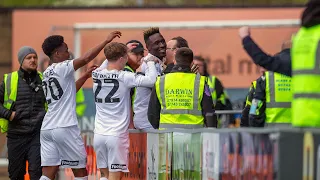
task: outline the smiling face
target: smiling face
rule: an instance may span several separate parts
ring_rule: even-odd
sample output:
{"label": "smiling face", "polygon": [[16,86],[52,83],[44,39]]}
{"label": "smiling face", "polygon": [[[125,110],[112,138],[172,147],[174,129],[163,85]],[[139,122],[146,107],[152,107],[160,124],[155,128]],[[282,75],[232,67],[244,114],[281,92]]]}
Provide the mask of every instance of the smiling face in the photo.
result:
{"label": "smiling face", "polygon": [[162,60],[166,55],[166,48],[167,46],[165,40],[161,34],[159,33],[157,33],[150,36],[147,43],[147,47],[149,52],[150,53],[155,56]]}
{"label": "smiling face", "polygon": [[27,71],[36,71],[38,66],[38,58],[36,54],[28,54],[24,59],[22,65],[21,64],[22,69],[23,69]]}

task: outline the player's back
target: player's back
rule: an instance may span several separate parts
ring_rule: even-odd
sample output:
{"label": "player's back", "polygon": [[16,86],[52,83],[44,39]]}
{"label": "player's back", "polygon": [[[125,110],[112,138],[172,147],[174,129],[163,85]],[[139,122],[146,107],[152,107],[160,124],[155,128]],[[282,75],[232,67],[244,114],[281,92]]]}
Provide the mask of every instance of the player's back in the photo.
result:
{"label": "player's back", "polygon": [[53,129],[61,127],[66,127],[73,126],[78,124],[77,119],[75,108],[76,108],[75,96],[76,94],[76,87],[75,83],[73,62],[72,60],[68,60],[60,63],[55,63],[51,65],[44,71],[43,76],[43,88],[46,98],[48,105],[48,110],[44,118],[42,125],[42,130],[49,129]]}
{"label": "player's back", "polygon": [[95,128],[94,132],[98,134],[104,135],[121,136],[127,136],[127,131],[129,126],[130,120],[130,88],[134,87],[133,79],[135,75],[134,73],[123,71],[102,69],[93,71],[92,75],[94,84],[93,85],[93,92],[95,97],[96,111],[95,124]]}

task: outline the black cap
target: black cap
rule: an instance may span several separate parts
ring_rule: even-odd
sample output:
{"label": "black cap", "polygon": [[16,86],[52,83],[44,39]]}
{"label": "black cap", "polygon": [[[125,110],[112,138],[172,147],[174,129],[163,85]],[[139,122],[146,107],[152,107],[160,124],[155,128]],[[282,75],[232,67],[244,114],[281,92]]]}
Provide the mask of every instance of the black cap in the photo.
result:
{"label": "black cap", "polygon": [[130,50],[135,53],[139,53],[144,52],[145,49],[144,48],[141,42],[137,40],[132,40],[128,42],[127,41],[126,45],[130,43],[138,43],[138,44],[134,49]]}

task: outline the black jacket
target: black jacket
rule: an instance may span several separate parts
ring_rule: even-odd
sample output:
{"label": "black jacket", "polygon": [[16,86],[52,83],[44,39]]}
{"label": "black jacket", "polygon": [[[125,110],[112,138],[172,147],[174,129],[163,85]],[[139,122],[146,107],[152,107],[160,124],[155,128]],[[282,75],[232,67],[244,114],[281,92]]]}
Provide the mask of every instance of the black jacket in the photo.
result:
{"label": "black jacket", "polygon": [[163,70],[162,74],[166,74],[171,72],[174,66],[174,64],[172,63],[170,64],[168,64],[164,71]]}
{"label": "black jacket", "polygon": [[[242,113],[240,126],[243,127],[249,127],[249,113],[251,106],[251,104],[249,104],[246,102],[245,101],[245,105],[243,110]],[[247,98],[246,96],[246,101],[247,101],[251,103],[255,92],[255,88],[252,84],[248,93]]]}
{"label": "black jacket", "polygon": [[254,91],[253,99],[261,101],[260,102],[260,103],[257,107],[257,112],[259,112],[255,115],[249,115],[249,126],[252,127],[264,127],[266,118],[265,109],[266,111],[266,83],[265,76],[261,76],[261,77],[257,79],[255,93]]}
{"label": "black jacket", "polygon": [[292,74],[291,60],[290,49],[285,49],[273,56],[271,56],[262,51],[260,47],[252,40],[250,36],[248,36],[243,39],[242,43],[244,48],[249,56],[251,57],[255,64],[256,64],[264,68],[269,71],[277,72],[284,75],[291,76]]}
{"label": "black jacket", "polygon": [[[36,71],[30,74],[21,69],[18,71],[19,77],[18,82],[18,86],[16,102],[14,102],[10,110],[8,110],[3,107],[4,100],[4,96],[5,88],[3,80],[0,85],[0,117],[2,118],[9,119],[12,111],[15,111],[15,118],[11,121],[9,121],[8,132],[8,137],[17,136],[23,136],[35,133],[40,132],[41,127],[43,118],[45,114],[45,98],[41,84],[42,84],[41,80]],[[36,92],[34,87],[38,87],[38,91]],[[35,86],[30,85],[35,83]]]}
{"label": "black jacket", "polygon": [[[217,127],[217,118],[214,112],[212,98],[209,89],[207,85],[205,85],[205,90],[203,96],[203,98],[201,104],[202,109],[202,113],[205,119],[206,125],[212,127]],[[158,129],[159,127],[160,116],[161,106],[156,93],[155,87],[154,87],[151,94],[148,109],[148,117],[149,121],[153,127],[153,128]],[[181,66],[175,65],[177,66],[174,66],[171,72],[171,73],[180,72],[191,73],[191,71],[190,67],[186,66]]]}
{"label": "black jacket", "polygon": [[[217,101],[215,106],[215,110],[233,110],[232,104],[229,98],[225,92],[224,86],[222,84],[220,80],[216,77],[215,84],[216,95]],[[233,114],[230,114],[226,116],[227,118],[228,124],[235,124],[235,118]],[[224,96],[225,98],[225,102],[222,102],[221,100],[221,96]]]}

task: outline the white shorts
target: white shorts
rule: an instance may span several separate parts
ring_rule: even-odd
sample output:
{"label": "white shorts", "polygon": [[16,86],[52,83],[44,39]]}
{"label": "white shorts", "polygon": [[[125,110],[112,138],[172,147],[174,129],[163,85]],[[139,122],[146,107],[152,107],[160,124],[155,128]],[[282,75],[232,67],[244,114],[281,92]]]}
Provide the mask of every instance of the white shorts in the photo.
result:
{"label": "white shorts", "polygon": [[62,166],[68,168],[85,168],[86,166],[87,155],[83,140],[80,134],[80,130],[78,126],[65,127],[47,130],[41,130],[40,136],[41,150],[41,166]]}
{"label": "white shorts", "polygon": [[125,138],[113,136],[94,134],[94,148],[96,153],[97,165],[98,168],[108,168],[110,172],[129,172],[128,168],[128,164],[129,142],[129,138]]}

